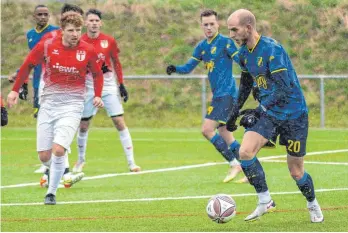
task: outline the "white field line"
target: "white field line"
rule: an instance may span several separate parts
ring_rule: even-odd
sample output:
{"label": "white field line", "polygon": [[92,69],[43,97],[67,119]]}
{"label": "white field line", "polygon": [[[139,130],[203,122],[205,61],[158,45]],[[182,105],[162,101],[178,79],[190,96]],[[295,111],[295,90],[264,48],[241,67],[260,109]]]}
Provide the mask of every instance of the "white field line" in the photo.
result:
{"label": "white field line", "polygon": [[[305,164],[316,164],[331,165],[341,165],[348,166],[348,163],[342,162],[325,162],[309,161],[304,161]],[[266,159],[268,160],[262,160],[265,162],[283,163],[285,163],[288,161],[284,160],[270,160]]]}
{"label": "white field line", "polygon": [[[103,200],[96,200],[74,201],[60,201],[56,203],[60,205],[69,204],[83,204],[104,203],[127,202],[145,202],[156,201],[177,200],[200,199],[207,199],[212,197],[214,195],[203,195],[199,196],[194,196],[172,197],[150,198],[129,199],[125,199]],[[34,203],[1,203],[0,207],[9,206],[30,206],[43,205],[43,202],[36,202]],[[334,188],[332,189],[319,189],[315,190],[316,193],[323,192],[347,191],[348,191],[348,188]],[[292,191],[290,192],[272,192],[269,194],[274,195],[282,195],[297,194],[301,194],[301,192],[299,191]],[[240,194],[236,194],[230,195],[233,197],[238,197],[255,196],[258,194],[254,193],[244,193]]]}
{"label": "white field line", "polygon": [[[184,138],[151,138],[147,137],[145,138],[132,138],[133,141],[155,142],[206,142],[207,140],[203,138],[194,138],[190,139]],[[307,139],[307,141],[314,142],[348,142],[348,138],[347,140],[343,139]],[[1,140],[4,141],[33,141],[37,139],[35,138],[14,138],[2,137]],[[93,138],[87,139],[90,141],[120,141],[120,139],[115,137],[108,137],[106,138]],[[238,139],[239,141],[242,139]]]}
{"label": "white field line", "polygon": [[[149,173],[154,173],[170,171],[183,170],[187,169],[204,167],[211,166],[219,165],[223,164],[227,164],[227,162],[219,162],[217,163],[209,163],[193,165],[184,166],[168,168],[149,170],[142,171],[137,173],[133,173],[129,172],[125,173],[119,173],[107,174],[89,177],[84,177],[83,180],[89,180],[100,179],[119,176],[137,175]],[[342,150],[336,150],[326,151],[312,152],[306,154],[308,155],[326,154],[329,153],[339,153],[348,151],[348,149],[344,149]],[[22,187],[38,185],[38,183],[27,183],[25,184],[11,185],[5,186],[1,186],[0,188],[11,188]],[[264,161],[269,159],[286,157],[286,155],[280,155],[276,156],[271,156],[259,158],[259,160]]]}
{"label": "white field line", "polygon": [[[168,168],[159,169],[147,170],[135,173],[131,172],[123,173],[116,173],[100,175],[88,177],[84,177],[83,180],[88,180],[101,179],[119,176],[139,175],[143,174],[154,173],[172,171],[183,170],[195,168],[205,167],[218,165],[227,164],[227,162],[212,162],[208,163],[183,166]],[[341,150],[334,150],[326,151],[310,152],[306,154],[308,155],[315,155],[324,154],[337,153],[348,152],[348,149],[343,149]],[[12,185],[2,186],[0,187],[1,189],[10,188],[16,188],[20,187],[35,186],[39,184],[35,182],[36,183],[28,183]],[[288,155],[278,155],[276,156],[270,156],[259,158],[260,161],[266,161],[270,159],[280,158],[284,158]],[[345,165],[345,162],[341,164]]]}

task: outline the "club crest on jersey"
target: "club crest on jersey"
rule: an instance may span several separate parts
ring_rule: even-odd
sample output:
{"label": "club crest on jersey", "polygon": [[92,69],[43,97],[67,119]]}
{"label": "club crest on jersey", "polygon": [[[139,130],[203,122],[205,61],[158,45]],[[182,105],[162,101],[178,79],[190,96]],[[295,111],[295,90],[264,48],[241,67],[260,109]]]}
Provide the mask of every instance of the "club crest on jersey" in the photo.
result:
{"label": "club crest on jersey", "polygon": [[215,46],[211,48],[211,54],[215,54],[216,53],[216,49],[217,49]]}
{"label": "club crest on jersey", "polygon": [[86,55],[86,51],[77,50],[76,54],[76,58],[78,61],[82,61],[85,60]]}
{"label": "club crest on jersey", "polygon": [[102,48],[107,48],[108,46],[108,41],[106,40],[101,40],[100,44]]}

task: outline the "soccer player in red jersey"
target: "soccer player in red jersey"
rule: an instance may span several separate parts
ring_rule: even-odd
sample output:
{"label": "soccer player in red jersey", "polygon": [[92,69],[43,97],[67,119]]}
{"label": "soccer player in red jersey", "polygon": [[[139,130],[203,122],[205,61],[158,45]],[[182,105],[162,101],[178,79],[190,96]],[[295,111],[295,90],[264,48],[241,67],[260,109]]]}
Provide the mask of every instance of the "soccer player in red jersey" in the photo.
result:
{"label": "soccer player in red jersey", "polygon": [[[127,159],[129,170],[132,172],[137,172],[141,170],[141,168],[135,164],[133,152],[133,148],[131,136],[127,127],[123,116],[124,112],[119,95],[120,94],[125,103],[128,99],[128,94],[123,82],[123,78],[122,67],[118,55],[120,51],[114,38],[101,32],[100,29],[102,25],[102,13],[98,10],[94,9],[90,9],[86,14],[85,24],[87,28],[87,33],[83,34],[81,38],[84,41],[94,46],[100,60],[100,64],[103,64],[102,68],[104,75],[104,85],[102,95],[102,99],[109,117],[110,117],[119,133],[120,139]],[[92,78],[89,73],[87,76],[87,95],[78,134],[78,160],[73,169],[73,172],[81,172],[85,162],[85,158],[89,124],[91,119],[97,112],[97,108],[93,104],[93,89]],[[115,72],[117,77],[117,81],[116,83]]]}
{"label": "soccer player in red jersey", "polygon": [[20,87],[31,70],[35,65],[44,63],[45,71],[44,77],[45,85],[42,96],[40,109],[38,114],[37,131],[37,149],[40,159],[46,166],[50,166],[50,179],[49,186],[45,200],[45,204],[52,205],[56,204],[56,199],[55,197],[58,186],[65,169],[65,152],[70,146],[79,125],[84,105],[85,93],[85,82],[87,71],[93,76],[94,90],[95,91],[93,101],[94,107],[103,107],[101,96],[103,85],[103,76],[100,66],[97,62],[98,57],[92,46],[80,40],[83,21],[82,16],[74,12],[66,12],[61,19],[62,37],[58,37],[41,41],[29,54],[22,65],[19,71],[18,76],[12,90],[8,96],[8,106],[11,107],[18,102],[18,92]]}

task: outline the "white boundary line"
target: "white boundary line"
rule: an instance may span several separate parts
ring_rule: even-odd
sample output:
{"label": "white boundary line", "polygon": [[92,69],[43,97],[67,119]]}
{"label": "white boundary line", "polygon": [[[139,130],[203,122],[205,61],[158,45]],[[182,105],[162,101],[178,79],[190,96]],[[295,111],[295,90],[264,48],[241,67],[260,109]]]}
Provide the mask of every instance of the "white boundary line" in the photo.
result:
{"label": "white boundary line", "polygon": [[[89,180],[100,179],[119,176],[140,175],[144,174],[153,173],[183,170],[195,168],[206,167],[218,165],[227,164],[227,162],[211,162],[209,163],[183,166],[167,168],[159,169],[147,170],[135,173],[134,172],[120,173],[116,173],[100,175],[88,177],[84,177],[83,180]],[[340,150],[333,150],[325,151],[311,152],[307,153],[308,156],[313,155],[328,154],[337,153],[348,152],[348,149],[342,149]],[[2,186],[0,187],[1,189],[10,188],[16,188],[20,187],[35,186],[39,184],[36,182],[34,183],[28,183],[12,185]],[[276,156],[272,156],[262,157],[258,160],[263,161],[267,162],[269,160],[280,158],[284,158],[288,155],[278,155]],[[346,163],[341,163],[341,165],[346,165]],[[287,162],[285,161],[279,160],[282,162]],[[325,164],[330,164],[328,163],[322,163]]]}
{"label": "white boundary line", "polygon": [[[308,164],[314,164],[331,165],[341,165],[348,166],[348,163],[342,162],[324,162],[310,161],[306,161],[303,163]],[[262,160],[265,162],[284,163],[288,163],[287,162],[286,160],[270,160],[266,159],[268,160]]]}
{"label": "white boundary line", "polygon": [[[206,199],[210,198],[215,195],[202,195],[200,196],[192,196],[174,197],[152,198],[127,199],[102,200],[98,200],[78,201],[61,201],[56,203],[60,205],[71,204],[83,204],[104,203],[127,202],[145,202],[156,201],[177,200],[200,199]],[[0,205],[1,207],[8,206],[31,206],[42,205],[45,203],[41,202],[36,202],[34,203],[3,203]],[[334,188],[332,189],[319,189],[316,190],[315,189],[316,193],[323,192],[346,191],[348,191],[348,188]],[[272,192],[271,195],[282,195],[297,194],[301,194],[301,192],[299,191],[293,191],[289,192]],[[258,194],[254,193],[245,193],[241,194],[236,194],[230,195],[233,197],[238,197],[255,196]]]}

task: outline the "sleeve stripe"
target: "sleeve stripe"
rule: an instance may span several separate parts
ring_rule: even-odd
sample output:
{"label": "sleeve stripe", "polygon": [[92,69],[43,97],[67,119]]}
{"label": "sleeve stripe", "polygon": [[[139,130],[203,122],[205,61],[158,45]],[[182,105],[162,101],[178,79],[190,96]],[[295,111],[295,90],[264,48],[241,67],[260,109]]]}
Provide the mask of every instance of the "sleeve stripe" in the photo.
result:
{"label": "sleeve stripe", "polygon": [[237,51],[231,55],[231,59],[232,58],[239,52]]}
{"label": "sleeve stripe", "polygon": [[248,73],[248,71],[246,70],[242,70],[242,72]]}
{"label": "sleeve stripe", "polygon": [[202,61],[201,60],[196,58],[192,56],[191,58],[198,61]]}
{"label": "sleeve stripe", "polygon": [[285,68],[282,68],[275,70],[271,72],[271,74],[283,71],[284,71],[288,70]]}

